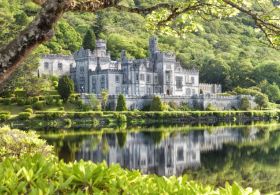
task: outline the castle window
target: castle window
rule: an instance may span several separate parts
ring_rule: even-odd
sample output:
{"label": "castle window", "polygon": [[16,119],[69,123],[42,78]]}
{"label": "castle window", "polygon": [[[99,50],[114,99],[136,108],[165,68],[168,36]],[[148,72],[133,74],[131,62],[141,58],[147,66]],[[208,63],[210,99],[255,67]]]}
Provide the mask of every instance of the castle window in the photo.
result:
{"label": "castle window", "polygon": [[146,80],[147,78],[147,83],[150,83],[151,81],[150,75],[148,73]]}
{"label": "castle window", "polygon": [[119,75],[116,75],[115,78],[116,83],[119,83],[120,79],[119,80]]}
{"label": "castle window", "polygon": [[196,94],[195,89],[192,89],[192,94],[195,95]]}
{"label": "castle window", "polygon": [[166,83],[170,83],[171,81],[171,72],[170,71],[166,71]]}
{"label": "castle window", "polygon": [[84,71],[84,67],[80,67],[80,72],[83,73]]}
{"label": "castle window", "polygon": [[47,69],[45,70],[49,69],[49,64],[50,63],[46,62],[44,64],[44,69]]}
{"label": "castle window", "polygon": [[140,79],[141,81],[145,81],[145,78],[144,74],[140,74]]}
{"label": "castle window", "polygon": [[121,92],[121,88],[120,87],[116,87],[116,94],[120,94]]}
{"label": "castle window", "polygon": [[103,74],[101,77],[101,88],[104,89],[105,87],[105,76]]}
{"label": "castle window", "polygon": [[191,77],[191,83],[194,84],[195,82],[195,78],[193,77]]}
{"label": "castle window", "polygon": [[58,70],[62,71],[63,69],[63,64],[62,63],[58,63]]}
{"label": "castle window", "polygon": [[178,90],[182,90],[183,84],[182,86],[182,82],[183,78],[182,77],[178,77],[177,75],[176,80],[176,89]]}
{"label": "castle window", "polygon": [[139,79],[139,76],[136,72],[136,80],[138,83]]}
{"label": "castle window", "polygon": [[158,76],[156,74],[154,78],[154,83],[157,84],[158,82]]}
{"label": "castle window", "polygon": [[186,90],[186,95],[189,96],[191,95],[191,90],[192,89],[188,88]]}
{"label": "castle window", "polygon": [[184,152],[183,147],[179,147],[181,148],[177,148],[177,161],[184,161]]}

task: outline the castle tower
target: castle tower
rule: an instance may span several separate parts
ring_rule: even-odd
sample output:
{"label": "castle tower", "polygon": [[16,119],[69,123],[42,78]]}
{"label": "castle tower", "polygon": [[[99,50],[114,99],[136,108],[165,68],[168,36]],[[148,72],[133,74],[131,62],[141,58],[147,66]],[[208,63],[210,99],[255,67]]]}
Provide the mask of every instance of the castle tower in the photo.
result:
{"label": "castle tower", "polygon": [[157,37],[154,36],[150,38],[149,41],[149,50],[150,56],[152,56],[158,51],[157,44],[158,44]]}
{"label": "castle tower", "polygon": [[95,52],[96,50],[96,56],[99,57],[105,57],[107,52],[106,49],[107,51],[106,41],[99,39],[96,41],[96,47]]}

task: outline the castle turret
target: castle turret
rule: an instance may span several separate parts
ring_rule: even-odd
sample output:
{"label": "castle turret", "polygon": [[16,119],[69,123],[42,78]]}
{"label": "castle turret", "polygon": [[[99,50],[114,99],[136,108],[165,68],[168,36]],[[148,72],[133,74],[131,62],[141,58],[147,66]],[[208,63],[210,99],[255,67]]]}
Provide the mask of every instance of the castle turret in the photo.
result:
{"label": "castle turret", "polygon": [[157,44],[157,37],[154,36],[150,38],[149,43],[149,48],[150,56],[152,56],[158,51]]}
{"label": "castle turret", "polygon": [[105,57],[106,55],[107,50],[106,41],[100,39],[96,41],[96,49],[95,49],[97,57]]}

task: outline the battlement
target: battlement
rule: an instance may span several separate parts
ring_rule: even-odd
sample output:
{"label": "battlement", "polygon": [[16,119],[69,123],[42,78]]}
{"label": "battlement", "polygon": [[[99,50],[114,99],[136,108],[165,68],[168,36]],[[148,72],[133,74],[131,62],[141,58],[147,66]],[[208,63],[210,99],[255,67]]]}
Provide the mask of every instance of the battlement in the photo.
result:
{"label": "battlement", "polygon": [[73,56],[71,55],[67,55],[53,54],[44,54],[40,56],[42,57],[40,58],[47,59],[57,59],[70,60],[74,60]]}

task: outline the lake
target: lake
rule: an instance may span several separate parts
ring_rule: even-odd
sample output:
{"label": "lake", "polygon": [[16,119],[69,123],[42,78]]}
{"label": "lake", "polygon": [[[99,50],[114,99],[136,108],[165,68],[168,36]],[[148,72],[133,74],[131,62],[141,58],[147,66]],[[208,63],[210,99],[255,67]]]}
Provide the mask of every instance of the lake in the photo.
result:
{"label": "lake", "polygon": [[59,158],[68,162],[82,159],[86,161],[89,160],[97,163],[105,161],[108,164],[117,163],[123,168],[140,170],[143,174],[155,174],[168,177],[174,175],[179,176],[185,174],[191,179],[199,181],[206,184],[211,184],[217,186],[224,186],[226,182],[232,183],[234,180],[245,187],[249,186],[254,188],[259,189],[263,192],[280,191],[280,126],[273,124],[269,125],[259,125],[219,127],[166,127],[154,128],[140,128],[114,133],[107,131],[101,131],[94,133],[85,132],[81,133],[78,131],[66,135],[60,132],[54,132],[40,135],[50,144],[53,145]]}

